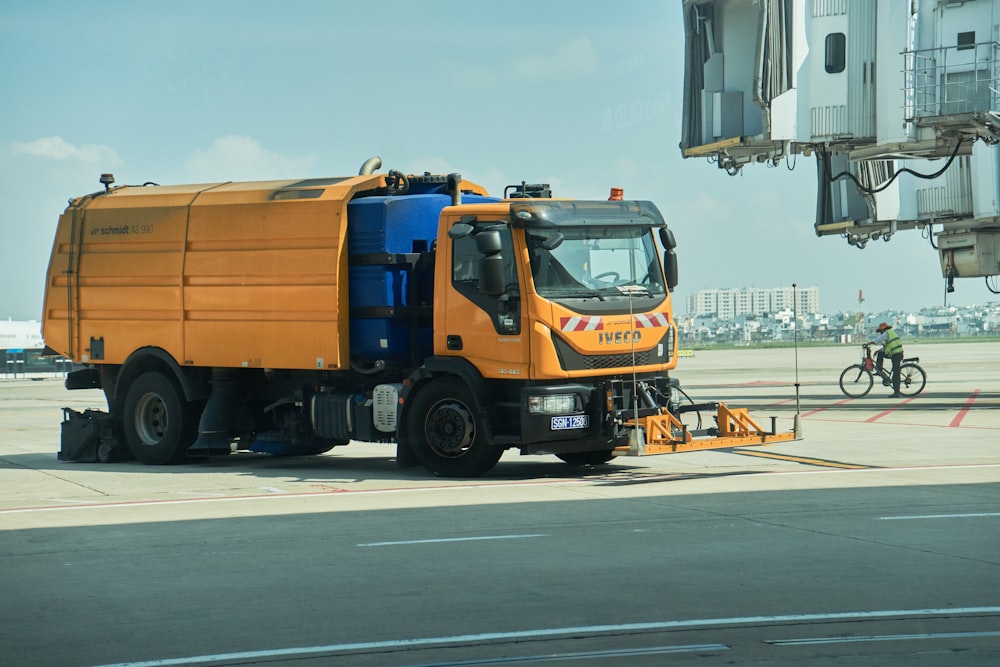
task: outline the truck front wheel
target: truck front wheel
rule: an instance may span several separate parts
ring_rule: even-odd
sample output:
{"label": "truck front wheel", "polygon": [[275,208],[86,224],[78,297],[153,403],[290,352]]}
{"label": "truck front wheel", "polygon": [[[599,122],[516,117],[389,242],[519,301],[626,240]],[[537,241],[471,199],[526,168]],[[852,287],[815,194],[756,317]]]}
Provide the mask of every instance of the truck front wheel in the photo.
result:
{"label": "truck front wheel", "polygon": [[192,405],[184,400],[175,382],[158,372],[147,372],[137,378],[128,389],[124,404],[123,425],[126,441],[132,454],[142,463],[156,465],[174,463],[184,460],[186,448],[193,442],[196,432],[198,416]]}
{"label": "truck front wheel", "polygon": [[488,443],[482,428],[482,418],[476,411],[470,392],[464,383],[455,378],[440,378],[419,389],[410,406],[408,421],[414,453],[418,461],[433,474],[445,477],[474,477],[483,475],[495,466],[504,451]]}

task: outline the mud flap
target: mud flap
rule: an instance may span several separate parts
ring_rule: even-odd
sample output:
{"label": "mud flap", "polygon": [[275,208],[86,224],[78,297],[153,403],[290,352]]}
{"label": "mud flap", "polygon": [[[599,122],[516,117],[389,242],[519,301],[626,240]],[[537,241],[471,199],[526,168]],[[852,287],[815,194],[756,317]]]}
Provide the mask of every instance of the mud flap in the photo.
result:
{"label": "mud flap", "polygon": [[61,426],[61,448],[58,454],[58,459],[64,461],[91,462],[113,462],[126,460],[134,458],[128,448],[115,437],[112,427],[113,419],[110,414],[101,411],[88,409],[81,413],[70,408],[63,408],[64,420]]}

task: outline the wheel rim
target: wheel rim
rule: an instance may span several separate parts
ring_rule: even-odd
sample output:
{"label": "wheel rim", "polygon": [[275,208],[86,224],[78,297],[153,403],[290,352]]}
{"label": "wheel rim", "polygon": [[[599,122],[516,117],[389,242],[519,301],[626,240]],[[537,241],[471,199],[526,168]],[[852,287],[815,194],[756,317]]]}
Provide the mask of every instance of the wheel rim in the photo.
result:
{"label": "wheel rim", "polygon": [[455,400],[442,401],[435,405],[426,418],[424,432],[426,440],[432,451],[443,458],[458,458],[470,450],[475,439],[475,422],[471,412],[467,406]]}
{"label": "wheel rim", "polygon": [[925,382],[925,377],[921,371],[911,366],[901,368],[900,393],[907,395],[916,395],[923,389]]}
{"label": "wheel rim", "polygon": [[847,368],[842,372],[840,380],[840,386],[844,394],[853,398],[857,398],[868,393],[873,383],[872,374],[860,366],[856,365]]}
{"label": "wheel rim", "polygon": [[162,397],[154,393],[147,393],[141,397],[137,403],[135,414],[135,421],[136,433],[143,444],[150,447],[158,445],[164,437],[168,427],[168,413]]}

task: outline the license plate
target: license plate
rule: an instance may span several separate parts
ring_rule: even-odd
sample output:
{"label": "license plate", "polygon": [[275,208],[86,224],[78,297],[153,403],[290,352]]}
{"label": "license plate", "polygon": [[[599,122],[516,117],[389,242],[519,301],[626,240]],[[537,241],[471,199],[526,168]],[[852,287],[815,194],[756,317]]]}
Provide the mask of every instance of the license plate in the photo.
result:
{"label": "license plate", "polygon": [[577,415],[573,416],[551,417],[551,430],[583,429],[589,426],[589,415]]}

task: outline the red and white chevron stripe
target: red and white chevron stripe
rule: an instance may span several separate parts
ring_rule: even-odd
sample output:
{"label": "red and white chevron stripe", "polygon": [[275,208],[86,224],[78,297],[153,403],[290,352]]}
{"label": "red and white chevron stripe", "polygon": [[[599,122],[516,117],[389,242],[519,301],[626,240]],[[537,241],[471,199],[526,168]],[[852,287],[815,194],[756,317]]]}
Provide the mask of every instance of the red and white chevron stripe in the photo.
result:
{"label": "red and white chevron stripe", "polygon": [[635,314],[635,329],[658,327],[664,327],[669,326],[669,317],[664,313]]}
{"label": "red and white chevron stripe", "polygon": [[602,318],[598,317],[578,316],[572,317],[564,317],[560,318],[560,327],[562,332],[595,331],[604,329]]}

